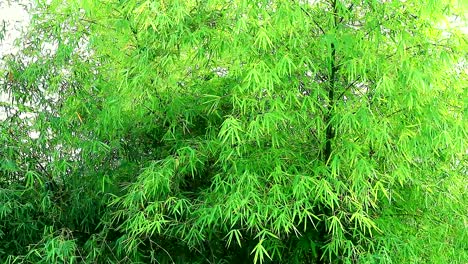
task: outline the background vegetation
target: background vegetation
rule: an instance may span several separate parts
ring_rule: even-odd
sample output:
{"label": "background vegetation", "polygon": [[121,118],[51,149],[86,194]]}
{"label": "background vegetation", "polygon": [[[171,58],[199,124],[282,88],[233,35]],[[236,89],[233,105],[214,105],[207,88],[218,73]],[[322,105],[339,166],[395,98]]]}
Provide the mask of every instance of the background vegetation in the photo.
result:
{"label": "background vegetation", "polygon": [[19,43],[20,53],[2,58],[0,90],[9,94],[9,101],[0,103],[8,117],[0,123],[0,262],[7,263],[468,263],[467,150],[467,36],[444,23],[450,18],[462,19],[467,7],[453,1],[375,1],[339,0],[317,1],[268,0],[206,0],[136,1],[101,0],[39,1],[32,13],[31,25]]}

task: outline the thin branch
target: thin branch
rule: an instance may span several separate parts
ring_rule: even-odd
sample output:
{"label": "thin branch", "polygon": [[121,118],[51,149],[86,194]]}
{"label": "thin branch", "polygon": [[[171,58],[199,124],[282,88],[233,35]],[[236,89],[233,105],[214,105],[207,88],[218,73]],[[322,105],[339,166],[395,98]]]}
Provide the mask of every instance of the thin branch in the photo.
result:
{"label": "thin branch", "polygon": [[311,20],[320,30],[323,34],[325,34],[325,30],[320,26],[310,13],[301,6],[300,5],[301,10],[310,18],[311,18]]}
{"label": "thin branch", "polygon": [[389,114],[386,116],[385,117],[387,118],[392,116],[403,111],[407,109],[408,108],[403,108],[401,109],[400,109],[396,111],[392,112],[394,113]]}
{"label": "thin branch", "polygon": [[[427,44],[432,46],[439,47],[440,47],[448,49],[451,51],[453,51],[454,50],[450,47],[446,45],[435,43],[429,43]],[[407,47],[403,50],[408,51],[410,51],[408,50],[419,48],[423,48],[423,44],[418,44],[416,45]],[[396,52],[395,53],[387,55],[387,59],[392,57],[399,53]]]}
{"label": "thin branch", "polygon": [[341,98],[345,93],[347,91],[353,86],[360,80],[360,76],[358,76],[358,78],[348,85],[344,90],[339,96],[338,98]]}
{"label": "thin branch", "polygon": [[[352,12],[353,6],[354,8],[354,3],[351,3],[347,8],[348,12]],[[343,21],[344,19],[344,16],[342,16],[339,21],[340,25]]]}

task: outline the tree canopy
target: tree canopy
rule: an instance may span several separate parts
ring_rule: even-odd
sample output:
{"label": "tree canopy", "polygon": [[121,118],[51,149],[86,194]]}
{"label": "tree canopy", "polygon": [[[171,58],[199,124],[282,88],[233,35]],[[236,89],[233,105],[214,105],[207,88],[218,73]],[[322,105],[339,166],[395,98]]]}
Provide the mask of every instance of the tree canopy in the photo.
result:
{"label": "tree canopy", "polygon": [[19,43],[20,53],[2,58],[0,91],[9,94],[9,100],[0,104],[7,116],[0,126],[0,261],[10,263],[464,263],[468,262],[467,151],[467,35],[446,21],[453,18],[464,19],[467,7],[460,1],[420,1],[335,0],[313,1],[273,0],[156,0],[148,1],[126,0],[37,0],[30,25]]}

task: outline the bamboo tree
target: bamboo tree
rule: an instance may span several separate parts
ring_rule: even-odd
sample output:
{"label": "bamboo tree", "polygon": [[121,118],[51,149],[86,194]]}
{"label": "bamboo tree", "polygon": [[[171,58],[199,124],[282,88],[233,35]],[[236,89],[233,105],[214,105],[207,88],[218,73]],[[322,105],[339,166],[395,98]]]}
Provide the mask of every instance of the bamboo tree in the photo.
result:
{"label": "bamboo tree", "polygon": [[[8,77],[3,82],[3,90],[11,93],[13,103],[6,108],[35,114],[27,121],[9,116],[2,126],[2,148],[0,235],[7,236],[4,230],[32,221],[27,237],[17,226],[10,235],[23,234],[15,243],[0,243],[0,252],[6,252],[11,262],[42,261],[198,263],[400,263],[466,263],[466,181],[466,36],[456,28],[440,28],[444,20],[465,13],[464,4],[452,1],[363,1],[347,0],[307,1],[276,0],[266,1],[133,1],[39,1],[22,54],[6,60]],[[40,131],[40,139],[31,139],[26,130]],[[48,54],[39,49],[47,44],[57,47]]]}

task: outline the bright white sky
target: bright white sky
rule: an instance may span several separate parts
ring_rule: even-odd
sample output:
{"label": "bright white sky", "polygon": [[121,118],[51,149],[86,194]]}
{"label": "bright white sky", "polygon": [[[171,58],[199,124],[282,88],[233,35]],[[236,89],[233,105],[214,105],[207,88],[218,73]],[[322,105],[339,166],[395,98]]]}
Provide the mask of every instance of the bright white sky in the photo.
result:
{"label": "bright white sky", "polygon": [[0,58],[7,54],[14,52],[13,41],[20,37],[21,31],[24,26],[27,25],[30,19],[30,16],[23,6],[19,4],[29,1],[18,1],[0,0],[0,29],[3,28],[3,21],[5,21],[7,25],[6,31],[6,35],[4,40],[0,42]]}
{"label": "bright white sky", "polygon": [[[2,59],[5,55],[14,53],[18,50],[15,49],[13,44],[14,40],[20,37],[21,32],[22,28],[28,24],[30,19],[30,16],[26,10],[24,5],[20,5],[21,3],[28,2],[28,0],[15,1],[11,1],[7,0],[0,0],[0,30],[4,29],[3,28],[3,21],[7,22],[6,23],[6,34],[3,40],[0,40],[0,67],[2,67]],[[8,97],[5,93],[0,93],[0,102],[8,101]],[[6,114],[0,108],[0,121],[6,118]]]}

